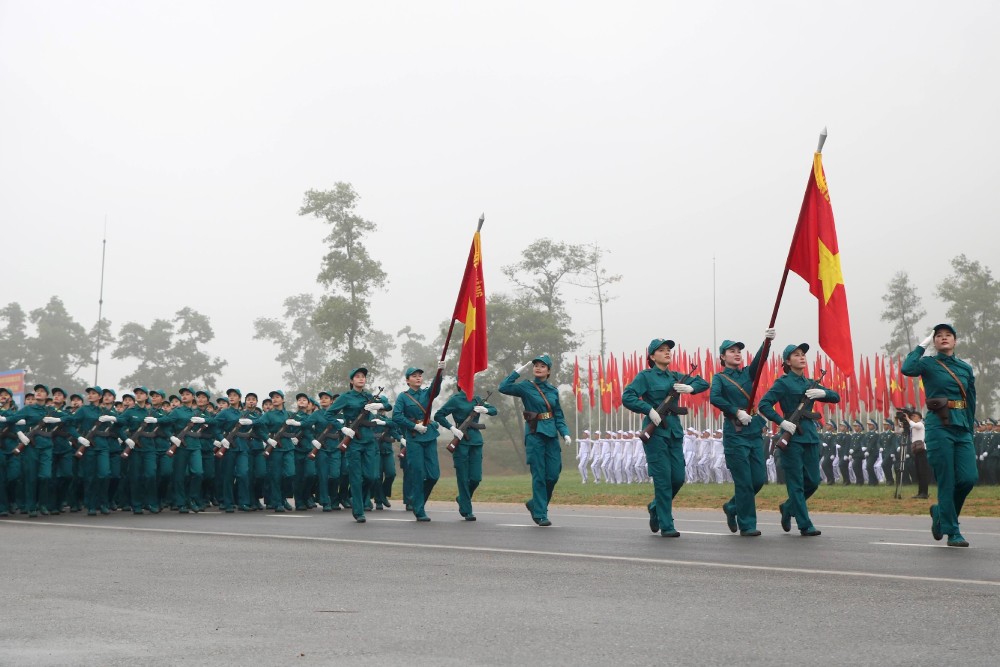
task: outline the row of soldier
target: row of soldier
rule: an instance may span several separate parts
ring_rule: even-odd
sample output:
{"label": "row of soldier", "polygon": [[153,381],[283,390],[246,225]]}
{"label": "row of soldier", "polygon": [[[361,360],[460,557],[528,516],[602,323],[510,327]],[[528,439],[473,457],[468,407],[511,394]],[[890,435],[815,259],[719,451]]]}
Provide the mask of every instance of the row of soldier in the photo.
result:
{"label": "row of soldier", "polygon": [[342,394],[323,391],[315,398],[299,392],[292,410],[286,408],[284,392],[275,389],[259,404],[257,395],[232,388],[214,402],[207,392],[184,387],[175,394],[138,387],[118,400],[115,390],[89,386],[82,396],[39,384],[25,398],[25,407],[17,408],[8,390],[0,389],[0,517],[21,511],[30,517],[84,509],[90,516],[125,508],[137,514],[173,509],[183,513],[198,512],[213,504],[228,512],[265,510],[350,509],[356,521],[365,522],[365,510],[389,507],[396,472],[393,443],[400,442],[398,458],[404,475],[403,500],[419,521],[429,521],[423,507],[440,473],[436,453],[439,429],[448,433],[460,486],[459,511],[466,520],[475,520],[470,500],[483,475],[479,416],[497,411],[480,399],[470,401],[459,391],[428,419],[429,389],[422,388],[423,369],[409,368],[406,374],[408,389],[400,394],[393,409],[386,398],[366,391],[367,368],[352,370],[349,389]]}

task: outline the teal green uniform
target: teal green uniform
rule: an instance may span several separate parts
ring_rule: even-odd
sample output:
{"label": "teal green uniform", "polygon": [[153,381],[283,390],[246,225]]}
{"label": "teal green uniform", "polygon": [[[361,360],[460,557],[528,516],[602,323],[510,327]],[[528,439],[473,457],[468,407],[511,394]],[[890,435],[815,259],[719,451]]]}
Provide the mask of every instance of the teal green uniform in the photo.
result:
{"label": "teal green uniform", "polygon": [[158,503],[155,497],[156,485],[157,455],[154,447],[145,439],[137,435],[141,431],[146,432],[144,420],[150,413],[150,408],[136,405],[124,412],[121,417],[124,436],[133,440],[135,447],[129,452],[128,463],[129,501],[134,514],[143,514],[143,508],[150,509]]}
{"label": "teal green uniform", "polygon": [[183,441],[174,454],[172,475],[173,479],[174,504],[181,513],[187,513],[191,510],[199,511],[198,498],[200,497],[203,472],[201,450],[202,428],[197,425],[193,426],[183,438],[181,434],[188,426],[192,417],[199,416],[206,417],[206,424],[209,418],[192,407],[182,405],[173,409],[171,413],[175,427],[175,436]]}
{"label": "teal green uniform", "polygon": [[[500,393],[521,399],[524,411],[542,414],[549,413],[549,418],[537,420],[535,433],[531,431],[529,424],[525,423],[524,438],[526,462],[530,470],[532,479],[532,497],[527,506],[535,522],[548,521],[548,507],[562,470],[562,457],[560,437],[568,436],[569,432],[559,400],[558,389],[546,380],[533,378],[518,382],[519,374],[515,371],[505,378],[498,387]],[[408,446],[407,458],[411,452]],[[408,466],[407,475],[411,472]]]}
{"label": "teal green uniform", "polygon": [[294,501],[296,512],[311,509],[316,506],[312,493],[317,477],[316,461],[308,456],[313,448],[311,441],[314,435],[312,427],[307,426],[310,413],[303,411],[298,411],[292,414],[292,419],[299,421],[302,426],[288,429],[296,440],[293,456],[295,470],[293,484],[293,491]]}
{"label": "teal green uniform", "polygon": [[[928,460],[936,476],[938,504],[931,507],[932,520],[940,525],[940,531],[952,539],[963,539],[959,530],[959,516],[965,500],[978,480],[978,474],[973,437],[975,420],[976,394],[973,368],[955,356],[940,354],[924,357],[925,349],[919,345],[905,358],[901,370],[904,375],[922,378],[926,398],[944,398],[950,401],[965,401],[965,407],[949,409],[950,426],[944,426],[936,413],[928,411],[926,415],[925,441]],[[958,379],[961,389],[952,376],[952,372]]]}
{"label": "teal green uniform", "polygon": [[20,458],[12,453],[18,442],[15,433],[13,416],[16,412],[11,401],[11,408],[4,410],[0,410],[0,416],[4,421],[0,422],[0,517],[7,516],[15,508],[16,490],[20,483],[21,477],[21,465]]}
{"label": "teal green uniform", "polygon": [[[669,413],[655,429],[649,440],[643,442],[649,473],[654,483],[654,499],[646,508],[654,516],[662,534],[676,533],[672,512],[672,500],[684,484],[686,475],[683,452],[683,428],[678,417]],[[631,411],[644,416],[641,429],[645,429],[650,423],[648,413],[659,406],[672,390],[673,386],[686,378],[682,374],[669,370],[661,370],[654,366],[638,373],[634,380],[623,391],[622,404]],[[709,384],[699,375],[686,381],[696,394],[709,390]]]}
{"label": "teal green uniform", "polygon": [[[26,446],[21,454],[22,475],[24,483],[24,509],[31,516],[37,516],[38,511],[48,515],[48,508],[45,504],[49,497],[52,474],[52,447],[51,432],[56,430],[56,424],[37,430],[30,444]],[[15,425],[15,431],[27,434],[42,422],[43,417],[50,416],[55,411],[42,405],[29,405],[16,412],[9,420],[15,423],[24,419],[25,425]]]}
{"label": "teal green uniform", "polygon": [[249,511],[249,445],[245,437],[239,437],[240,433],[250,433],[254,428],[253,424],[236,429],[245,411],[229,406],[217,413],[213,422],[216,440],[226,439],[229,443],[229,449],[224,449],[216,471],[219,481],[219,496],[220,508],[227,513],[235,512],[238,506],[241,511]]}
{"label": "teal green uniform", "polygon": [[154,423],[147,424],[138,439],[133,438],[137,446],[152,452],[146,456],[153,456],[155,469],[150,496],[149,508],[154,514],[170,505],[172,500],[172,487],[174,464],[174,459],[166,454],[171,444],[169,437],[175,433],[176,418],[173,412],[165,409],[161,406],[157,408],[150,407],[148,416],[158,420]]}
{"label": "teal green uniform", "polygon": [[[365,496],[371,493],[371,487],[375,484],[377,473],[377,445],[371,427],[360,426],[355,429],[355,435],[348,446],[346,454],[350,484],[351,506],[353,516],[357,519],[364,519]],[[352,388],[339,396],[327,410],[327,417],[333,419],[340,415],[340,420],[349,425],[353,423],[364,410],[366,403],[379,402],[389,410],[388,400],[384,397],[375,398],[370,392],[358,392]]]}
{"label": "teal green uniform", "polygon": [[431,388],[422,388],[418,390],[408,389],[397,396],[393,412],[393,422],[407,440],[407,482],[410,486],[411,503],[414,515],[419,518],[426,518],[425,504],[440,476],[437,442],[439,433],[438,424],[433,421],[426,424],[426,432],[422,434],[415,432],[414,427],[423,421],[426,406],[431,399]]}
{"label": "teal green uniform", "polygon": [[62,419],[62,424],[52,433],[53,481],[50,491],[52,498],[47,503],[51,514],[59,514],[64,507],[68,509],[68,501],[73,479],[74,455],[78,444],[75,437],[71,437],[67,430],[67,426],[76,424],[76,417],[64,406],[62,410],[53,406],[53,415]]}
{"label": "teal green uniform", "polygon": [[[808,513],[806,502],[820,486],[819,458],[820,440],[815,421],[803,419],[789,441],[789,446],[781,453],[781,463],[784,473],[788,499],[779,506],[783,524],[791,517],[795,518],[798,529],[804,533],[815,529]],[[787,372],[776,380],[771,388],[760,401],[759,412],[777,424],[784,420],[782,415],[791,416],[802,400],[804,392],[812,386],[812,380],[792,372]],[[821,385],[816,385],[827,393],[819,402],[839,403],[840,397],[836,392]],[[780,406],[781,414],[775,412],[774,405]]]}
{"label": "teal green uniform", "polygon": [[[267,437],[276,441],[276,445],[267,457],[267,466],[269,483],[267,496],[269,507],[278,513],[293,508],[287,503],[286,486],[295,476],[294,446],[291,433],[298,433],[301,427],[290,426],[286,423],[292,416],[288,411],[272,409],[262,415],[259,422]],[[276,437],[283,430],[281,437]]]}
{"label": "teal green uniform", "polygon": [[746,410],[754,376],[763,352],[763,345],[754,357],[750,365],[741,369],[726,368],[712,378],[710,401],[726,418],[723,424],[723,440],[725,459],[734,481],[735,493],[722,507],[727,515],[735,514],[738,528],[742,531],[755,531],[757,527],[755,496],[767,481],[762,432],[766,422],[760,415],[753,415],[750,423],[737,429],[736,414],[738,410]]}
{"label": "teal green uniform", "polygon": [[[474,516],[472,506],[472,496],[482,480],[483,439],[479,429],[467,428],[452,454],[458,489],[457,501],[460,514],[467,519]],[[473,423],[479,424],[480,413],[473,412],[476,405],[486,407],[488,415],[493,416],[497,415],[497,409],[476,395],[471,402],[463,391],[458,391],[434,414],[435,421],[446,429],[453,428],[448,416],[453,417],[456,426],[460,426],[470,414],[474,415]]]}
{"label": "teal green uniform", "polygon": [[313,412],[303,424],[311,431],[311,438],[320,442],[321,446],[315,457],[318,492],[318,500],[324,512],[339,510],[339,486],[344,457],[339,447],[342,436],[340,429],[345,425],[341,420],[331,416],[327,410],[320,409]]}
{"label": "teal green uniform", "polygon": [[84,405],[76,414],[80,430],[86,433],[92,445],[84,449],[81,466],[84,483],[83,504],[89,515],[94,516],[99,509],[108,514],[108,495],[110,474],[109,449],[109,440],[117,440],[121,429],[117,422],[100,422],[99,417],[108,415],[118,419],[119,415],[111,409],[104,409],[97,405]]}
{"label": "teal green uniform", "polygon": [[393,442],[398,436],[398,430],[393,421],[387,421],[386,426],[373,428],[377,442],[378,468],[376,475],[376,481],[373,491],[376,510],[391,506],[390,500],[392,493],[392,486],[396,476],[396,469],[393,454]]}

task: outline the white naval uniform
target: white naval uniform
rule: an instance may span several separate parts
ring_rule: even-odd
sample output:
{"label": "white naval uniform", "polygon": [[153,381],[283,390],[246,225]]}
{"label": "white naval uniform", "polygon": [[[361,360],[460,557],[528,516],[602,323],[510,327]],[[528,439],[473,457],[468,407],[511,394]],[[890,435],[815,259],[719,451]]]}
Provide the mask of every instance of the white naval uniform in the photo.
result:
{"label": "white naval uniform", "polygon": [[628,432],[623,439],[623,471],[625,483],[630,484],[634,483],[636,479],[634,468],[634,441]]}
{"label": "white naval uniform", "polygon": [[602,480],[601,467],[603,442],[598,433],[598,437],[592,440],[590,460],[590,466],[591,472],[594,478],[594,483],[599,484]]}
{"label": "white naval uniform", "polygon": [[582,480],[584,484],[588,481],[587,466],[589,462],[591,445],[592,441],[589,437],[577,438],[578,449],[577,453],[578,467]]}
{"label": "white naval uniform", "polygon": [[726,477],[725,473],[726,469],[723,443],[721,437],[713,437],[711,440],[711,468],[714,480],[717,484],[721,484],[726,481]]}

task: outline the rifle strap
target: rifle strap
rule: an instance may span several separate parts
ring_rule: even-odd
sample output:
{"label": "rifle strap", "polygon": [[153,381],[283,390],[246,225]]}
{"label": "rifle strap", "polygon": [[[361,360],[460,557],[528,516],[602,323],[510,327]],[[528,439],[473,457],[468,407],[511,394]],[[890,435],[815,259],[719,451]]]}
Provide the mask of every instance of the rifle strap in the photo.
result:
{"label": "rifle strap", "polygon": [[543,400],[547,408],[547,412],[552,413],[553,411],[551,406],[544,394],[536,383],[532,382],[531,381],[531,385],[536,389]]}
{"label": "rifle strap", "polygon": [[749,406],[750,398],[749,393],[744,390],[741,385],[731,378],[723,373],[716,374],[723,379],[729,382],[739,390],[747,400]]}
{"label": "rifle strap", "polygon": [[958,378],[951,369],[950,369],[939,359],[934,359],[938,364],[948,372],[955,381],[959,388],[962,396],[963,401],[967,401],[966,391],[964,387]]}

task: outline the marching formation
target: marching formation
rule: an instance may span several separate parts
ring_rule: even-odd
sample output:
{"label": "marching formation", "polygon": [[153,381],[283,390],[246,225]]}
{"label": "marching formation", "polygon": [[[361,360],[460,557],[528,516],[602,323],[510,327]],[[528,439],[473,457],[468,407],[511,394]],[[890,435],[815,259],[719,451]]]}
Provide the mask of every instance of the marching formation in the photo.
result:
{"label": "marching formation", "polygon": [[[8,390],[0,388],[0,516],[21,512],[30,517],[85,510],[89,516],[116,510],[199,512],[214,504],[225,512],[350,509],[355,521],[365,523],[365,511],[390,507],[397,457],[404,475],[403,501],[418,522],[430,522],[424,506],[439,478],[438,439],[447,433],[456,474],[459,514],[467,521],[476,521],[471,499],[482,479],[482,416],[497,415],[496,407],[459,389],[431,416],[431,406],[439,390],[444,361],[430,387],[423,387],[423,368],[406,369],[406,388],[391,407],[381,390],[370,392],[366,367],[352,370],[344,393],[296,394],[294,408],[287,407],[284,392],[275,389],[264,398],[232,388],[214,402],[208,392],[183,387],[174,394],[139,386],[119,401],[114,390],[89,386],[81,396],[38,383],[19,409]],[[930,509],[933,537],[954,546],[968,546],[957,521],[965,499],[980,476],[997,478],[1000,439],[992,421],[976,423],[973,369],[954,355],[956,331],[943,323],[903,361],[902,373],[922,379],[928,412],[901,410],[896,424],[859,423],[823,424],[815,403],[839,403],[840,394],[822,384],[823,374],[807,377],[809,344],[788,344],[781,353],[783,371],[754,408],[754,380],[776,330],[767,328],[763,345],[748,366],[743,366],[744,343],[726,339],[718,349],[720,370],[708,384],[693,365],[685,375],[670,369],[675,341],[656,337],[646,348],[646,365],[622,391],[622,405],[643,418],[641,431],[586,432],[578,439],[577,459],[582,480],[597,483],[653,483],[653,498],[648,507],[650,529],[665,537],[677,537],[671,502],[686,482],[732,482],[736,493],[722,507],[730,530],[748,538],[758,536],[755,496],[770,477],[784,483],[789,497],[779,505],[781,529],[790,532],[793,518],[802,537],[819,536],[806,504],[822,483],[892,484],[894,474],[913,474],[920,482],[918,497],[925,498],[932,470],[939,499]],[[572,444],[557,387],[550,380],[553,360],[543,353],[517,368],[497,389],[523,402],[525,458],[531,473],[531,497],[525,504],[537,526],[551,526],[548,509],[562,469],[562,446]],[[683,429],[681,397],[710,391],[710,402],[724,418],[722,431]],[[914,459],[910,470],[893,465],[898,451]],[[768,420],[777,432],[768,438]],[[924,356],[931,343],[937,354]]]}

